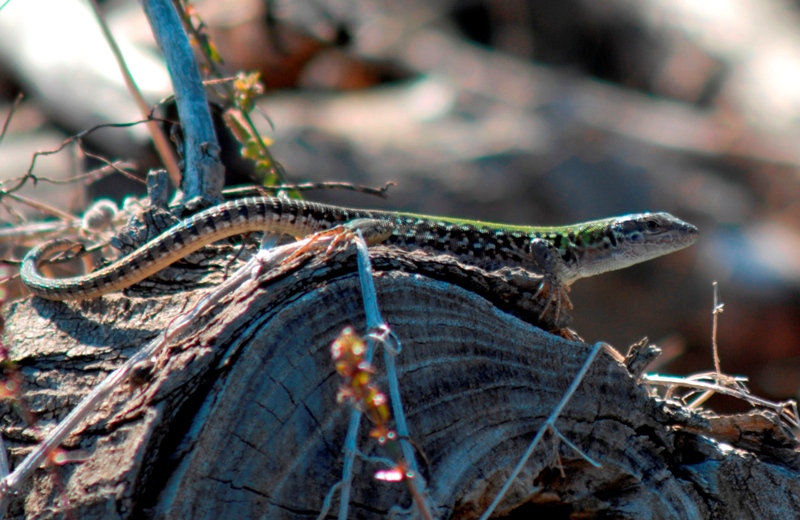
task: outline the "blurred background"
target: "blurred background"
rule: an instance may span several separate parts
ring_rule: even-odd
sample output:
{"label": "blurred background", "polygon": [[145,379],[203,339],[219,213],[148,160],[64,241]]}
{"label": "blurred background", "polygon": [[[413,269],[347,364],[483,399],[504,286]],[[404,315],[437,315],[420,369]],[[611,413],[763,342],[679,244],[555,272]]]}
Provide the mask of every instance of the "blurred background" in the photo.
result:
{"label": "blurred background", "polygon": [[[337,204],[427,213],[520,224],[558,225],[631,212],[667,211],[701,228],[699,244],[669,257],[576,283],[572,289],[574,328],[588,341],[606,340],[622,351],[645,335],[666,351],[654,371],[683,375],[711,369],[712,281],[718,281],[725,311],[720,317],[718,340],[723,371],[749,376],[753,392],[770,399],[796,397],[800,380],[800,92],[800,5],[776,0],[565,0],[559,1],[321,0],[208,0],[193,2],[230,73],[259,70],[267,89],[259,101],[261,131],[275,140],[271,152],[284,165],[290,182],[345,181],[378,187],[391,180],[397,183],[387,200],[349,192],[311,192],[308,198]],[[0,145],[0,183],[28,172],[34,151],[55,150],[69,136],[98,124],[140,120],[88,5],[82,0],[13,0],[0,10],[0,121],[5,119],[19,93],[24,94]],[[101,3],[136,80],[151,104],[169,95],[171,84],[138,3],[127,0]],[[114,173],[93,183],[28,183],[22,193],[79,216],[94,199],[144,193],[144,186]],[[98,130],[84,140],[86,151],[129,163],[139,178],[159,163],[143,126]],[[37,157],[33,172],[39,179],[68,179],[98,166],[73,145],[57,154]],[[219,127],[229,184],[248,183],[253,169],[239,157],[238,145]],[[5,197],[0,198],[0,224],[11,227],[44,215]],[[3,256],[22,256],[12,239],[0,235]],[[719,400],[710,405],[720,410],[743,409],[742,403]]]}

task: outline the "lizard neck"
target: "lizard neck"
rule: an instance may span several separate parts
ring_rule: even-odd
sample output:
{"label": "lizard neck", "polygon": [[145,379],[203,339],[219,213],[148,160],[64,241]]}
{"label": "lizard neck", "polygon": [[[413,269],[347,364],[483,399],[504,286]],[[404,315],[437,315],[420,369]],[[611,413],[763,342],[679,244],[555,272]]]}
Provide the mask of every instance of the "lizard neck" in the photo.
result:
{"label": "lizard neck", "polygon": [[548,229],[544,232],[534,232],[534,236],[546,240],[552,244],[558,253],[555,265],[556,275],[563,284],[569,285],[577,280],[614,269],[613,265],[618,261],[620,241],[611,228],[613,218],[606,221],[594,221],[557,228]]}

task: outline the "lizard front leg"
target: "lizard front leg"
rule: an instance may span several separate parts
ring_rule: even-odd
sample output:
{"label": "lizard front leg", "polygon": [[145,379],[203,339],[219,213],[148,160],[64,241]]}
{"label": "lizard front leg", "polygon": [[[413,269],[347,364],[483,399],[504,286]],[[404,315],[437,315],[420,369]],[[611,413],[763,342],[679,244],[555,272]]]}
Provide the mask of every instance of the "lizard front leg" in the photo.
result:
{"label": "lizard front leg", "polygon": [[352,239],[356,231],[360,231],[368,246],[376,245],[385,241],[392,233],[394,229],[394,224],[388,220],[365,218],[359,218],[314,234],[309,242],[301,247],[286,259],[287,262],[320,245],[327,242],[325,254],[330,255],[336,246],[345,240]]}
{"label": "lizard front leg", "polygon": [[568,295],[569,289],[558,277],[558,266],[561,259],[558,249],[546,239],[534,238],[528,246],[527,251],[539,268],[543,278],[537,291],[534,295],[534,299],[543,298],[545,302],[543,309],[539,315],[540,321],[554,305],[554,322],[558,322],[562,309],[571,310],[573,307]]}

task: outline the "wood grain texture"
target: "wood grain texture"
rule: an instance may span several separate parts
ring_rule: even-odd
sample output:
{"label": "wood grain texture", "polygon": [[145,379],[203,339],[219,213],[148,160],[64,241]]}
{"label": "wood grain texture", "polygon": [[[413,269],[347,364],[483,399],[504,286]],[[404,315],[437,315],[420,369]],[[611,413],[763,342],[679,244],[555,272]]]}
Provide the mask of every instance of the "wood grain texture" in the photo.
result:
{"label": "wood grain texture", "polygon": [[[156,361],[150,382],[138,388],[121,388],[66,446],[86,450],[88,461],[42,472],[12,506],[10,518],[63,518],[67,509],[72,518],[315,518],[328,491],[341,477],[343,441],[349,412],[335,403],[337,384],[328,346],[346,324],[361,328],[364,320],[353,255],[338,254],[325,263],[315,259],[301,267],[272,271],[234,293]],[[374,250],[379,300],[384,317],[404,343],[398,361],[402,394],[412,436],[428,460],[423,466],[438,518],[476,518],[492,499],[511,469],[563,394],[588,353],[589,345],[563,340],[502,311],[466,287],[464,270],[448,278],[448,262],[378,248]],[[602,353],[557,423],[561,433],[604,466],[597,470],[551,437],[538,449],[500,510],[507,512],[521,506],[529,514],[570,514],[624,518],[769,518],[800,509],[800,464],[794,444],[773,418],[742,416],[718,421],[649,397],[620,363]],[[106,372],[184,309],[199,293],[133,300],[117,294],[94,302],[66,303],[29,300],[10,307],[7,330],[26,376],[26,396],[45,421],[59,417]],[[358,462],[350,518],[384,518],[393,506],[407,507],[411,501],[404,486],[374,480],[375,465]],[[29,432],[12,420],[5,402],[3,431],[18,458],[32,440]],[[364,434],[360,444],[367,454],[383,454]],[[473,287],[501,283],[482,277]],[[721,449],[714,435],[738,449]],[[54,505],[66,495],[70,505]],[[438,279],[419,275],[438,272]]]}

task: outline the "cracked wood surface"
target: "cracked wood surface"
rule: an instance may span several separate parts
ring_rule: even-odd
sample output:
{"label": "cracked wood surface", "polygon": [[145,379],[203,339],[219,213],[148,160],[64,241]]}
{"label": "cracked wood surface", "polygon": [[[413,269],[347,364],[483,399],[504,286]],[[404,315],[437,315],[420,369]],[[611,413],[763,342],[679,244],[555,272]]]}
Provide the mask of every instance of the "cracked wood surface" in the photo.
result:
{"label": "cracked wood surface", "polygon": [[[235,291],[155,360],[145,381],[120,388],[63,446],[87,460],[41,471],[13,501],[8,518],[315,518],[328,491],[341,477],[343,440],[350,411],[336,404],[337,381],[329,353],[330,343],[347,324],[363,332],[364,319],[353,253],[339,253],[324,263],[315,257],[303,265],[270,271]],[[562,340],[502,310],[521,316],[537,316],[539,307],[528,299],[537,281],[512,272],[493,275],[460,267],[449,259],[373,249],[380,311],[404,344],[398,360],[401,390],[412,436],[428,462],[421,462],[439,518],[475,518],[491,501],[510,470],[565,391],[591,348],[586,344]],[[788,518],[800,509],[800,464],[796,443],[769,413],[757,413],[723,418],[698,414],[651,397],[611,355],[601,354],[557,423],[559,431],[604,467],[594,468],[563,444],[557,447],[551,436],[538,448],[500,510],[624,518]],[[27,299],[7,308],[7,338],[23,371],[25,400],[46,431],[103,377],[202,295],[198,291],[150,298],[130,298],[119,294],[88,302],[66,303]],[[358,461],[350,518],[382,518],[392,506],[407,507],[411,502],[404,486],[376,481],[371,475],[380,467]],[[23,456],[35,438],[4,400],[2,429],[14,462]],[[361,447],[369,455],[384,455],[364,434]]]}

